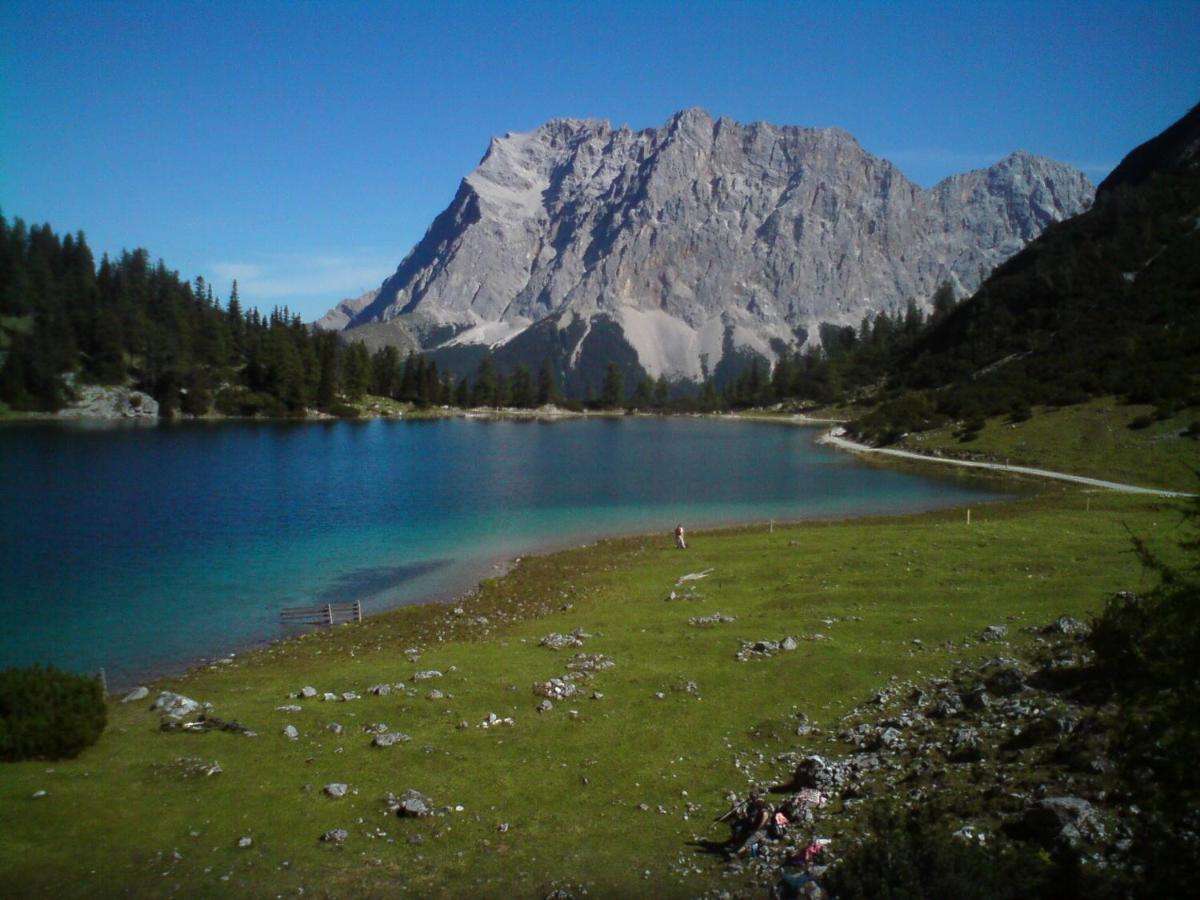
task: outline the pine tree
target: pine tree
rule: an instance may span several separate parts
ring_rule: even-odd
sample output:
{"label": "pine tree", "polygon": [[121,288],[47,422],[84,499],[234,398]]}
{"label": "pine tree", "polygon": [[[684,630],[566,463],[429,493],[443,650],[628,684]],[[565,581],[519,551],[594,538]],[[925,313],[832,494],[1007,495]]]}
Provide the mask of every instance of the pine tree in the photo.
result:
{"label": "pine tree", "polygon": [[350,345],[346,352],[344,363],[344,390],[348,397],[354,400],[360,399],[370,389],[371,375],[371,358],[363,341],[356,341]]}
{"label": "pine tree", "polygon": [[619,366],[614,361],[607,364],[601,400],[602,405],[606,408],[617,408],[621,406],[624,400],[624,376]]}
{"label": "pine tree", "polygon": [[654,391],[654,381],[647,375],[641,378],[638,383],[631,401],[632,405],[637,408],[647,408],[652,404]]}
{"label": "pine tree", "polygon": [[558,403],[561,398],[557,380],[552,363],[548,357],[543,362],[538,379],[537,402],[539,406]]}
{"label": "pine tree", "polygon": [[655,383],[654,392],[654,404],[657,409],[662,410],[666,408],[670,401],[670,385],[665,375],[660,375]]}
{"label": "pine tree", "polygon": [[498,378],[491,355],[485,353],[479,363],[470,396],[470,405],[474,407],[495,406],[497,401]]}
{"label": "pine tree", "polygon": [[511,402],[513,406],[521,408],[529,408],[535,405],[537,398],[532,377],[527,367],[523,365],[518,365],[513,373],[511,385]]}

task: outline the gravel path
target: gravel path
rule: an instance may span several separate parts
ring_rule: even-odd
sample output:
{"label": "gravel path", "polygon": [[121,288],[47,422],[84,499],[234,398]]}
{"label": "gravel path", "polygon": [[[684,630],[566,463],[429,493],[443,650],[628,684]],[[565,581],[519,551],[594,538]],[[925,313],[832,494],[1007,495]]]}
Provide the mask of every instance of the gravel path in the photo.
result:
{"label": "gravel path", "polygon": [[1113,490],[1121,492],[1178,498],[1194,496],[1189,493],[1137,486],[1031,467],[944,458],[908,451],[874,447],[849,440],[830,432],[819,438],[821,442],[852,452],[879,454],[901,458],[952,465],[1028,475],[1060,480]]}

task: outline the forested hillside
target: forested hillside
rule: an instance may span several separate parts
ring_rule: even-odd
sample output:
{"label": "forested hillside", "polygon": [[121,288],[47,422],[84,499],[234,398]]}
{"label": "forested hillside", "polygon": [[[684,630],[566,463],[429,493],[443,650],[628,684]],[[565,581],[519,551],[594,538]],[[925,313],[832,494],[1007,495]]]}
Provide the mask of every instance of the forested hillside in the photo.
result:
{"label": "forested hillside", "polygon": [[284,307],[262,316],[257,309],[242,310],[235,281],[227,301],[222,301],[200,277],[190,284],[160,261],[153,265],[146,250],[125,251],[116,261],[104,257],[97,267],[83,234],[59,236],[47,225],[27,225],[0,217],[0,401],[17,411],[56,411],[70,399],[70,382],[127,385],[146,391],[159,402],[161,416],[204,414],[294,416],[315,409],[342,415],[355,412],[347,403],[369,393],[426,404],[449,402],[458,387],[419,357],[402,360],[393,348],[371,356],[361,343],[343,344],[334,333],[315,332]]}
{"label": "forested hillside", "polygon": [[859,434],[883,441],[951,419],[973,422],[1005,412],[1020,420],[1033,404],[1068,405],[1101,395],[1115,395],[1134,403],[1152,403],[1163,418],[1200,403],[1200,154],[1200,106],[1166,131],[1133,151],[1100,187],[1091,210],[1054,226],[992,274],[975,295],[923,334],[899,360],[888,381],[888,402],[855,425]]}

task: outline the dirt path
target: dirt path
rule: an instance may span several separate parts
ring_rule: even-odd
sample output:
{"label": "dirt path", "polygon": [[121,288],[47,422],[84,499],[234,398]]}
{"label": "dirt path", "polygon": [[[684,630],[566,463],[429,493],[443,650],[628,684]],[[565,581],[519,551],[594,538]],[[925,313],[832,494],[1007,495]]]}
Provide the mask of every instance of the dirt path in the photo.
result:
{"label": "dirt path", "polygon": [[1142,494],[1178,498],[1194,496],[1190,493],[1137,486],[1031,467],[944,458],[908,451],[874,447],[849,440],[830,432],[819,438],[821,442],[852,452],[878,454],[907,459],[1035,476],[1071,482],[1128,493]]}

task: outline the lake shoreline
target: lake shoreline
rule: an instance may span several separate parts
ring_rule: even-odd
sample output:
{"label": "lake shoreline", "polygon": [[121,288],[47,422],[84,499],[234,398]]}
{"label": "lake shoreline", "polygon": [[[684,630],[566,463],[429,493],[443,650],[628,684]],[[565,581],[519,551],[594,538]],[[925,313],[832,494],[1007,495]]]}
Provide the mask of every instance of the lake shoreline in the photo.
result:
{"label": "lake shoreline", "polygon": [[[675,546],[673,530],[662,531],[601,532],[539,542],[518,553],[493,556],[466,568],[466,572],[455,580],[454,587],[418,596],[406,601],[363,611],[363,626],[414,607],[458,607],[479,595],[485,582],[506,578],[526,559],[551,557],[582,550],[590,555],[601,553],[604,545],[659,537],[665,547]],[[253,640],[235,644],[229,650],[214,657],[188,657],[145,667],[140,674],[117,675],[107,681],[110,701],[118,701],[121,695],[141,686],[155,687],[163,682],[186,680],[202,670],[215,671],[244,657],[328,631],[329,626],[312,626],[277,637]],[[865,513],[858,515],[832,514],[763,521],[730,521],[687,530],[687,537],[691,550],[706,539],[778,528],[782,530],[810,524],[869,524],[880,521],[890,521],[963,507],[966,503],[946,505],[932,504],[892,513]],[[1029,493],[1015,492],[1010,495],[985,499],[972,505],[976,508],[1019,501],[1028,497]]]}
{"label": "lake shoreline", "polygon": [[[12,466],[3,488],[9,500],[7,564],[13,576],[3,594],[14,627],[2,651],[8,666],[49,662],[75,672],[105,670],[113,693],[269,647],[296,633],[279,625],[279,608],[360,601],[369,618],[403,606],[455,603],[523,558],[631,536],[660,535],[668,547],[677,521],[693,535],[738,528],[907,514],[946,506],[981,503],[1023,490],[1000,481],[863,464],[836,450],[815,451],[816,423],[791,416],[621,417],[556,430],[446,423],[420,428],[333,423],[322,429],[188,426],[145,431],[109,424],[79,432],[55,425],[3,430]],[[63,624],[49,626],[49,609]]]}

